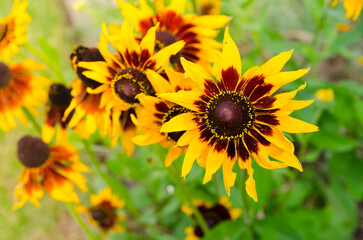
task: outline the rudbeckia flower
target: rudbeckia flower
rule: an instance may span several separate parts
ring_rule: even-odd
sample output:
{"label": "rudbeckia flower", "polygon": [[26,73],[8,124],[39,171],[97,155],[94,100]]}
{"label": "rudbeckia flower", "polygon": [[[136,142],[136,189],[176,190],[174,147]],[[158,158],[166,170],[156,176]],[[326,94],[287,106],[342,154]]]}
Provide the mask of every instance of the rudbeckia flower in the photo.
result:
{"label": "rudbeckia flower", "polygon": [[81,173],[89,171],[88,167],[81,163],[75,148],[69,145],[48,145],[39,138],[29,136],[25,136],[18,141],[18,157],[23,166],[22,172],[19,178],[19,183],[16,187],[14,196],[16,202],[12,209],[20,208],[28,201],[39,207],[39,200],[44,196],[43,187],[51,197],[59,201],[72,202],[78,203],[79,199],[74,190],[73,184],[77,185],[82,190],[86,192],[87,188],[85,184],[86,180]]}
{"label": "rudbeckia flower", "polygon": [[[110,36],[104,23],[99,45],[99,49],[105,61],[91,62],[80,62],[78,66],[90,70],[82,72],[84,76],[101,84],[94,89],[87,88],[87,92],[93,94],[101,94],[100,108],[106,108],[105,118],[109,119],[111,115],[111,128],[113,133],[111,138],[115,139],[115,135],[114,130],[120,129],[120,119],[127,119],[127,113],[125,118],[121,116],[122,113],[140,105],[136,96],[141,93],[148,95],[154,95],[155,91],[144,72],[148,69],[156,71],[160,71],[164,65],[166,65],[170,56],[177,53],[184,45],[183,41],[177,42],[161,50],[154,54],[155,38],[156,26],[150,29],[139,44],[134,37],[132,29],[125,20],[121,28],[121,34],[119,39],[115,40],[115,38]],[[108,40],[118,53],[117,55],[109,52],[106,39]],[[111,141],[115,143],[118,141]]]}
{"label": "rudbeckia flower", "polygon": [[[209,202],[207,202],[200,200],[194,200],[193,203],[198,209],[202,215],[209,228],[211,229],[220,223],[226,221],[233,221],[239,217],[242,213],[242,209],[238,208],[233,208],[231,203],[227,197],[223,197],[214,205]],[[198,225],[191,227],[187,227],[185,230],[186,236],[185,240],[198,240],[204,237],[204,233],[202,228]],[[186,206],[182,206],[182,211],[189,216],[194,217],[192,209]]]}
{"label": "rudbeckia flower", "polygon": [[42,127],[42,139],[47,143],[51,142],[55,134],[56,126],[59,123],[59,127],[57,135],[57,141],[62,143],[66,141],[67,137],[67,125],[69,121],[69,118],[63,120],[65,110],[66,110],[70,103],[72,99],[72,97],[70,93],[71,89],[67,88],[64,84],[51,84],[48,95],[49,97],[47,108],[45,112],[46,118],[44,123]]}
{"label": "rudbeckia flower", "polygon": [[[186,60],[182,59],[182,63],[187,75],[199,85],[199,91],[182,91],[160,94],[159,97],[173,102],[191,110],[192,112],[180,114],[164,124],[160,130],[162,132],[170,132],[187,131],[178,141],[179,146],[188,145],[182,168],[182,176],[185,177],[190,171],[195,160],[200,157],[204,160],[205,174],[204,183],[209,182],[216,171],[222,166],[225,189],[230,195],[230,187],[234,185],[236,174],[231,170],[237,161],[240,169],[247,169],[249,176],[246,182],[246,191],[257,202],[257,196],[251,163],[251,156],[261,166],[267,169],[274,169],[290,166],[302,171],[302,166],[294,154],[294,145],[281,132],[291,133],[312,132],[319,130],[316,126],[288,116],[294,111],[310,105],[313,101],[300,101],[292,100],[300,89],[304,89],[305,83],[293,92],[274,94],[280,87],[299,78],[308,72],[308,69],[288,72],[280,72],[286,62],[291,58],[292,51],[282,53],[262,65],[251,68],[241,76],[241,61],[238,49],[230,36],[227,28],[224,36],[222,58],[214,66],[217,83],[199,66]],[[270,160],[268,155],[277,160]]]}
{"label": "rudbeckia flower", "polygon": [[[354,21],[357,20],[362,10],[363,6],[363,0],[343,0],[343,5],[346,11],[345,19],[346,18],[352,18]],[[336,6],[339,1],[340,0],[333,0],[331,4],[332,7]]]}
{"label": "rudbeckia flower", "polygon": [[[141,104],[137,112],[137,119],[133,120],[143,134],[133,138],[134,143],[144,146],[159,143],[165,147],[170,147],[168,154],[165,160],[165,165],[169,167],[173,160],[177,158],[184,151],[185,147],[178,147],[176,144],[185,131],[169,133],[162,133],[159,131],[163,123],[168,121],[172,118],[182,113],[190,112],[190,110],[181,106],[154,96],[140,95],[138,98]],[[176,72],[171,68],[165,66],[166,79],[157,73],[151,70],[147,72],[147,76],[156,92],[158,94],[170,92],[176,92],[180,90],[192,90],[194,82],[187,78],[182,73]]]}
{"label": "rudbeckia flower", "polygon": [[8,65],[0,61],[0,129],[3,131],[8,131],[11,129],[16,128],[17,124],[16,119],[25,126],[27,122],[22,110],[22,107],[26,108],[33,114],[39,114],[35,107],[41,107],[42,103],[46,101],[47,97],[46,89],[49,85],[48,79],[33,74],[32,72],[43,68],[43,65],[37,64],[34,60],[27,59],[20,63],[16,62],[12,62]]}
{"label": "rudbeckia flower", "polygon": [[199,8],[199,13],[202,15],[214,15],[220,13],[221,7],[221,0],[200,0],[196,2]]}
{"label": "rudbeckia flower", "polygon": [[27,12],[26,14],[26,9],[28,4],[27,0],[20,2],[20,0],[14,0],[12,10],[9,15],[4,18],[0,18],[0,60],[4,59],[7,63],[13,55],[19,52],[18,46],[23,44],[27,42],[28,38],[25,34],[27,29],[26,23],[31,22],[31,18]]}
{"label": "rudbeckia flower", "polygon": [[89,214],[89,219],[92,224],[98,227],[105,233],[111,230],[118,232],[122,232],[123,228],[118,222],[118,220],[124,220],[125,216],[124,214],[118,214],[116,211],[124,207],[125,203],[112,193],[110,188],[108,187],[98,194],[93,194],[90,196],[91,206],[89,207],[81,205],[76,207],[79,212],[85,212]]}
{"label": "rudbeckia flower", "polygon": [[[80,46],[76,46],[70,57],[74,71],[77,73],[77,78],[73,81],[72,86],[71,94],[73,98],[70,103],[69,106],[64,113],[63,121],[68,121],[68,126],[71,128],[77,128],[82,138],[86,138],[97,130],[97,128],[101,128],[101,133],[105,128],[104,123],[104,114],[103,116],[104,109],[100,109],[101,94],[90,94],[87,90],[87,88],[94,89],[102,85],[101,84],[87,77],[82,73],[87,70],[79,66],[79,62],[104,62],[104,59],[99,50],[95,48]],[[85,126],[83,130],[76,127],[80,125]]]}
{"label": "rudbeckia flower", "polygon": [[210,70],[210,64],[219,52],[220,44],[212,39],[218,35],[217,29],[224,27],[229,21],[229,17],[222,15],[212,15],[198,16],[194,14],[188,14],[184,15],[186,0],[172,0],[168,6],[165,7],[164,0],[154,0],[156,14],[146,2],[146,0],[140,0],[140,10],[126,1],[117,0],[118,5],[122,10],[121,12],[125,19],[131,23],[139,33],[145,36],[149,29],[155,26],[159,23],[159,27],[156,33],[156,50],[160,50],[167,46],[180,40],[184,41],[185,45],[178,54],[171,57],[170,61],[177,71],[183,71],[180,61],[180,56],[188,60],[196,63]]}

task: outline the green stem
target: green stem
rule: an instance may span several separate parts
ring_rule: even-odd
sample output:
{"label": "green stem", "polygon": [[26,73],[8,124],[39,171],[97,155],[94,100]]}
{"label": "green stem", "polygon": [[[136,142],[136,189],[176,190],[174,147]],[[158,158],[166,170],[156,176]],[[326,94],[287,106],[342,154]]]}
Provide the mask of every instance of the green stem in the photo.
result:
{"label": "green stem", "polygon": [[93,240],[98,240],[99,238],[94,235],[85,223],[77,211],[75,210],[74,205],[70,203],[66,203],[67,206],[69,210],[73,216],[74,218],[85,233]]}
{"label": "green stem", "polygon": [[198,14],[198,10],[196,0],[190,0],[192,1],[193,9],[194,13],[197,14]]}
{"label": "green stem", "polygon": [[22,47],[35,55],[43,62],[49,67],[49,69],[53,71],[57,78],[57,79],[63,83],[66,83],[66,81],[58,67],[58,66],[51,61],[48,56],[43,53],[32,46],[28,43],[22,45]]}
{"label": "green stem", "polygon": [[216,175],[212,180],[213,182],[217,197],[218,197],[218,199],[222,197],[220,196],[222,196],[220,191],[218,181],[219,183],[219,175],[220,177],[219,171],[214,175]]}
{"label": "green stem", "polygon": [[[192,198],[185,183],[184,182],[179,176],[178,178],[180,172],[177,168],[175,164],[171,164],[173,165],[170,167],[165,167],[170,177],[176,186],[181,192],[183,197],[184,202],[191,208],[198,224],[199,224],[205,234],[209,233],[209,228],[198,208],[194,206]],[[154,144],[153,147],[154,150],[162,164],[164,167],[164,161],[165,157],[161,150],[159,145]]]}
{"label": "green stem", "polygon": [[29,122],[30,121],[33,125],[33,126],[38,133],[41,134],[41,128],[40,126],[32,114],[31,114],[27,108],[23,107],[22,106],[22,110]]}
{"label": "green stem", "polygon": [[[249,205],[247,193],[245,189],[241,189],[241,195],[243,207],[243,219],[247,230],[251,237],[251,239],[255,239],[254,232],[252,226],[254,220],[250,213],[250,205]],[[243,171],[243,181],[244,183],[247,181],[248,175],[246,170],[244,173]],[[242,186],[244,186],[243,183]]]}
{"label": "green stem", "polygon": [[[113,180],[101,169],[101,166],[98,159],[94,153],[92,149],[91,145],[88,141],[84,140],[82,140],[85,149],[89,156],[96,170],[96,173],[110,186],[109,182]],[[118,186],[122,189],[122,194],[124,199],[126,203],[126,207],[136,219],[139,215],[130,195],[129,194],[127,189],[121,182],[117,182]]]}

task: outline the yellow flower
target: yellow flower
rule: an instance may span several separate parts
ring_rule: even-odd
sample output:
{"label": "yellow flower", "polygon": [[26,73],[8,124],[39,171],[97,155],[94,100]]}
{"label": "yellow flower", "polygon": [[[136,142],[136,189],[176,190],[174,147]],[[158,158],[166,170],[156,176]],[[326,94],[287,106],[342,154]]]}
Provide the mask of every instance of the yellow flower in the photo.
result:
{"label": "yellow flower", "polygon": [[[355,22],[359,16],[363,7],[363,0],[343,0],[343,5],[346,11],[345,19],[346,18],[352,18]],[[339,1],[340,0],[333,0],[331,4],[332,7],[336,6]]]}
{"label": "yellow flower", "polygon": [[[237,219],[242,213],[242,208],[233,208],[231,203],[226,196],[220,199],[217,204],[213,204],[200,200],[193,200],[193,205],[197,207],[200,212],[208,225],[209,228],[211,229],[220,223],[226,221],[233,221]],[[204,235],[202,228],[198,225],[194,226],[190,226],[185,229],[186,236],[185,240],[197,240],[201,239]],[[182,211],[186,214],[193,217],[193,210],[183,204]]]}
{"label": "yellow flower", "polygon": [[[106,28],[106,24],[103,24],[103,33],[99,45],[99,49],[105,61],[91,62],[80,62],[78,66],[91,71],[84,71],[83,75],[88,78],[99,84],[95,89],[87,88],[88,93],[101,95],[100,104],[100,108],[105,110],[105,121],[108,120],[109,128],[112,132],[111,136],[113,145],[117,144],[117,137],[120,135],[118,130],[122,128],[120,120],[122,118],[127,120],[130,113],[124,114],[124,118],[121,116],[123,112],[131,111],[140,104],[136,96],[141,93],[152,95],[156,93],[145,74],[147,69],[155,71],[160,71],[167,63],[171,55],[176,54],[184,45],[184,41],[179,41],[161,50],[154,54],[156,26],[150,29],[140,43],[135,40],[132,29],[125,20],[121,28],[121,35],[116,40],[114,36],[110,36]],[[109,53],[106,38],[119,54]],[[128,148],[128,155],[132,154],[133,148]],[[122,140],[132,144],[131,139]]]}
{"label": "yellow flower", "polygon": [[325,89],[319,89],[316,93],[315,95],[317,100],[321,102],[328,103],[332,102],[334,99],[334,93],[333,89],[329,88]]}
{"label": "yellow flower", "polygon": [[346,24],[344,23],[338,23],[337,27],[340,32],[344,32],[348,31],[352,29],[354,25],[351,23]]}
{"label": "yellow flower", "polygon": [[7,64],[0,62],[0,129],[3,131],[8,131],[11,129],[16,128],[17,124],[16,119],[25,126],[27,122],[22,111],[22,107],[26,108],[33,114],[40,114],[34,107],[40,107],[47,98],[47,94],[45,89],[49,86],[48,80],[42,77],[33,74],[32,72],[43,68],[43,65],[37,64],[34,60],[27,59],[20,63],[14,62]]}
{"label": "yellow flower", "polygon": [[205,68],[210,69],[210,64],[219,53],[220,43],[212,39],[218,35],[217,29],[224,27],[229,21],[229,17],[222,15],[212,15],[198,16],[194,14],[188,14],[184,15],[186,0],[172,0],[168,6],[165,7],[164,0],[155,0],[154,3],[156,10],[156,14],[153,10],[146,2],[146,0],[140,0],[140,10],[126,1],[121,0],[117,0],[118,5],[122,9],[121,12],[124,17],[128,21],[134,26],[136,30],[144,36],[150,28],[154,27],[159,23],[159,27],[156,33],[156,50],[162,49],[167,46],[179,40],[183,40],[186,44],[177,55],[171,57],[170,61],[177,71],[183,71],[180,61],[180,57],[183,57],[190,61],[197,63]]}
{"label": "yellow flower", "polygon": [[122,226],[118,224],[118,220],[124,220],[125,217],[124,214],[117,214],[117,210],[123,208],[125,203],[112,193],[110,188],[108,187],[98,194],[92,194],[90,197],[91,202],[91,206],[89,207],[81,205],[76,207],[79,212],[87,212],[89,215],[89,219],[92,224],[100,228],[104,232],[102,233],[106,233],[111,229],[116,232],[122,232],[123,230]]}
{"label": "yellow flower", "polygon": [[[186,148],[175,145],[184,132],[162,133],[159,131],[163,123],[182,113],[190,112],[190,110],[163,99],[147,95],[142,95],[138,97],[141,105],[137,110],[137,119],[134,120],[135,124],[140,130],[144,132],[143,134],[133,138],[133,142],[143,146],[158,143],[165,147],[170,147],[169,152],[165,160],[165,165],[169,166]],[[185,78],[184,74],[175,71],[171,68],[165,67],[166,76],[164,73],[165,78],[151,70],[147,72],[147,76],[157,94],[171,92],[175,92],[181,90],[191,90],[193,87],[193,83],[189,78]]]}
{"label": "yellow flower", "polygon": [[[159,94],[160,97],[189,109],[194,112],[180,114],[164,124],[160,130],[162,132],[170,132],[187,131],[178,141],[179,146],[189,145],[184,158],[182,169],[182,176],[185,177],[190,171],[195,160],[201,157],[201,164],[206,169],[203,183],[209,182],[216,171],[222,166],[225,189],[230,195],[230,187],[234,185],[236,174],[231,170],[237,160],[240,169],[247,169],[249,176],[246,182],[246,191],[257,202],[257,196],[251,163],[251,156],[261,166],[267,169],[274,169],[290,166],[302,171],[302,166],[294,154],[294,145],[281,133],[313,132],[319,130],[316,126],[291,117],[289,113],[310,105],[313,101],[300,101],[292,100],[298,91],[304,88],[305,83],[295,91],[273,95],[280,87],[299,78],[308,72],[308,68],[290,72],[280,72],[286,62],[291,58],[292,51],[282,53],[262,65],[251,68],[241,76],[241,59],[236,45],[230,36],[227,28],[225,33],[223,50],[221,59],[215,63],[214,74],[217,78],[217,83],[199,66],[182,58],[185,74],[199,85],[199,91],[179,91],[175,93],[169,93]],[[269,160],[269,155],[278,161]]]}
{"label": "yellow flower", "polygon": [[22,207],[28,201],[37,206],[39,206],[38,200],[43,197],[43,187],[51,197],[59,201],[72,202],[78,203],[79,199],[74,190],[73,183],[79,187],[82,191],[88,191],[85,184],[86,180],[80,172],[85,172],[89,171],[87,166],[80,162],[75,148],[70,145],[59,145],[49,146],[39,138],[29,136],[25,136],[18,141],[18,158],[24,167],[19,178],[19,183],[16,187],[14,197],[16,202],[12,208],[15,209]]}
{"label": "yellow flower", "polygon": [[12,10],[9,15],[4,18],[0,18],[0,62],[3,58],[7,63],[13,55],[19,52],[18,46],[23,44],[27,42],[28,38],[25,34],[27,29],[27,25],[25,23],[31,22],[31,18],[27,12],[26,14],[26,9],[28,4],[27,0],[20,2],[20,0],[14,0]]}
{"label": "yellow flower", "polygon": [[197,3],[197,4],[199,7],[199,13],[202,15],[215,15],[220,13],[221,7],[221,0],[198,0]]}
{"label": "yellow flower", "polygon": [[94,89],[102,85],[100,83],[88,78],[83,74],[86,69],[79,66],[79,62],[104,62],[104,59],[98,49],[89,47],[80,46],[76,46],[70,57],[74,71],[77,73],[77,78],[73,81],[72,86],[71,94],[73,98],[70,103],[64,114],[63,121],[67,121],[70,128],[75,128],[82,138],[88,138],[89,135],[93,133],[99,128],[101,129],[101,133],[105,133],[104,109],[100,108],[101,98],[101,94],[90,94],[87,90],[87,88]]}

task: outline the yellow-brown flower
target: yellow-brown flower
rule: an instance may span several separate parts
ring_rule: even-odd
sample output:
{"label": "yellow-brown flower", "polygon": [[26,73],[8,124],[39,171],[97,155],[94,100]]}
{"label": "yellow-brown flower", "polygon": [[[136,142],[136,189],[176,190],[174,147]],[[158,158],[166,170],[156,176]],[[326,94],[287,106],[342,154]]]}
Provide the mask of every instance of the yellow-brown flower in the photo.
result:
{"label": "yellow-brown flower", "polygon": [[88,167],[81,163],[75,148],[70,145],[53,145],[49,146],[39,138],[29,136],[25,136],[18,141],[18,157],[23,166],[22,172],[19,178],[19,183],[16,187],[14,197],[16,202],[12,208],[15,209],[22,207],[28,201],[39,207],[39,201],[43,196],[43,188],[47,191],[50,196],[55,199],[61,201],[78,203],[79,199],[74,190],[73,182],[77,186],[82,190],[86,192],[87,188],[85,184],[86,180],[80,172],[88,172]]}
{"label": "yellow-brown flower", "polygon": [[[232,170],[237,160],[240,169],[247,169],[249,176],[246,182],[247,193],[257,202],[257,196],[251,163],[251,156],[261,166],[268,169],[282,168],[290,166],[302,171],[302,166],[294,154],[294,146],[281,132],[295,133],[304,132],[313,132],[319,130],[316,126],[288,116],[293,112],[309,105],[314,101],[300,101],[292,100],[300,89],[304,88],[305,84],[295,91],[273,95],[280,87],[299,78],[308,72],[308,68],[290,72],[280,72],[286,62],[290,59],[292,51],[282,53],[262,65],[251,68],[242,77],[241,70],[241,61],[237,46],[230,36],[227,28],[225,33],[223,50],[221,59],[215,63],[215,70],[216,82],[199,66],[182,58],[182,63],[187,75],[199,85],[199,90],[159,94],[159,97],[173,102],[191,110],[192,112],[180,114],[164,124],[160,132],[172,132],[187,131],[178,141],[179,146],[189,145],[183,162],[182,173],[183,178],[189,173],[195,160],[202,157],[206,169],[204,183],[209,182],[214,174],[222,165],[225,188],[228,194],[235,181],[236,175]],[[278,161],[269,160],[268,155],[277,160]]]}
{"label": "yellow-brown flower", "polygon": [[43,68],[43,65],[37,64],[34,60],[26,59],[22,62],[12,62],[8,65],[0,61],[0,129],[3,131],[8,131],[11,129],[16,128],[17,124],[16,120],[26,126],[27,121],[23,114],[22,107],[26,108],[33,114],[39,114],[35,107],[39,107],[46,101],[47,97],[46,89],[49,85],[48,79],[33,74],[32,72]]}
{"label": "yellow-brown flower", "polygon": [[25,34],[27,29],[27,25],[25,23],[31,22],[31,18],[27,12],[26,14],[26,9],[28,4],[27,0],[20,2],[20,0],[14,0],[12,10],[9,15],[4,18],[0,18],[0,62],[3,58],[7,63],[13,55],[19,52],[18,46],[23,44],[27,42],[28,38]]}
{"label": "yellow-brown flower", "polygon": [[153,10],[146,2],[146,0],[140,0],[140,10],[126,1],[120,0],[116,0],[122,10],[121,12],[124,17],[128,21],[134,26],[136,30],[144,36],[149,29],[159,24],[156,34],[156,50],[162,49],[167,46],[179,40],[183,40],[185,45],[178,54],[171,57],[170,61],[177,71],[183,71],[180,61],[180,56],[188,60],[197,63],[205,68],[210,69],[210,64],[219,53],[220,43],[212,39],[218,35],[217,29],[224,27],[229,21],[229,17],[222,15],[212,15],[198,16],[194,14],[188,14],[184,15],[186,0],[172,0],[168,6],[165,7],[164,0],[154,0],[156,14]]}

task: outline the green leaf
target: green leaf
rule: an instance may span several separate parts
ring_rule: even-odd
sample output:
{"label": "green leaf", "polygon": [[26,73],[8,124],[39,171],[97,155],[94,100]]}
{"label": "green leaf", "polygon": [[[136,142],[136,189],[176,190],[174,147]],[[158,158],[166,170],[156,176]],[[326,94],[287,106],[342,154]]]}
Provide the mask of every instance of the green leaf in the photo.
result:
{"label": "green leaf", "polygon": [[316,147],[322,149],[328,149],[337,152],[344,152],[349,151],[355,148],[356,146],[356,140],[350,137],[331,131],[320,131],[313,134],[310,141]]}

